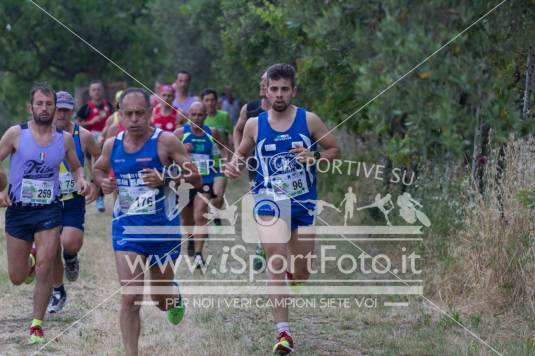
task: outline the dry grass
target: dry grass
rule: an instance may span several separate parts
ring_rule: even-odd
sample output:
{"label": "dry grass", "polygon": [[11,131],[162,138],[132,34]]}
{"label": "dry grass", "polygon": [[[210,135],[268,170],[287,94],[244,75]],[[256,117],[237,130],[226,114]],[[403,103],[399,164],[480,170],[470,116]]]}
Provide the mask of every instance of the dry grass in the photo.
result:
{"label": "dry grass", "polygon": [[[490,351],[417,297],[409,298],[410,306],[406,308],[382,308],[383,300],[398,301],[399,297],[378,297],[378,309],[359,308],[353,303],[350,308],[304,308],[291,310],[291,325],[295,336],[298,355],[489,355]],[[69,300],[63,312],[54,316],[48,316],[45,325],[46,336],[50,338],[70,327],[62,336],[45,350],[43,354],[58,355],[121,355],[123,351],[118,323],[119,294],[112,295],[118,288],[118,284],[110,238],[110,219],[108,214],[98,214],[92,205],[88,210],[86,239],[81,254],[81,276],[78,282],[66,284]],[[252,307],[246,309],[224,308],[189,308],[185,321],[177,327],[168,326],[165,314],[152,307],[142,307],[142,334],[140,340],[140,354],[145,355],[245,355],[269,355],[275,333],[269,309]],[[0,233],[0,349],[0,355],[29,355],[37,349],[26,344],[27,330],[31,315],[31,286],[12,287],[7,278],[4,235]],[[468,319],[461,321],[505,353],[512,354],[528,354],[533,350],[520,335],[511,335],[512,326],[497,318],[483,319],[479,322]],[[206,247],[217,261],[221,256],[221,243],[209,241]],[[230,197],[237,198],[247,184],[242,182],[230,185]],[[472,264],[467,267],[471,281],[479,276]],[[337,278],[336,270],[329,270],[330,278]],[[215,276],[222,279],[234,277],[223,274]],[[348,245],[340,241],[340,246],[348,250]],[[88,312],[86,317],[73,326],[72,325]],[[356,186],[362,193],[368,189]],[[186,277],[181,270],[178,278]],[[248,246],[250,253],[255,246]]]}
{"label": "dry grass", "polygon": [[447,270],[441,271],[437,286],[443,299],[448,302],[462,301],[466,304],[474,304],[477,311],[494,310],[509,306],[513,302],[517,307],[526,304],[533,308],[535,269],[535,212],[521,203],[519,192],[535,188],[535,142],[519,140],[510,143],[505,150],[505,173],[500,181],[497,177],[498,169],[496,155],[490,160],[483,178],[484,188],[482,193],[472,184],[468,186],[464,199],[462,228],[456,231],[449,237],[450,255],[454,262]]}

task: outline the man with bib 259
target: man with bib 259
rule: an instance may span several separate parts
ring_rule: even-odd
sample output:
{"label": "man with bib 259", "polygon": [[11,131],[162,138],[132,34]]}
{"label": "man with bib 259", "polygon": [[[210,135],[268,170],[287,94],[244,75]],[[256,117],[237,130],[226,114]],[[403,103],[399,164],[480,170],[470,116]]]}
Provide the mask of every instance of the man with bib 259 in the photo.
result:
{"label": "man with bib 259", "polygon": [[[7,207],[5,223],[9,278],[14,285],[32,281],[35,274],[36,280],[33,296],[33,320],[31,325],[29,343],[45,343],[42,322],[52,293],[53,275],[53,266],[59,246],[62,221],[62,206],[60,200],[61,193],[59,185],[59,167],[65,158],[75,179],[78,193],[84,196],[91,190],[88,183],[84,178],[84,172],[78,160],[72,136],[68,133],[54,127],[53,120],[56,108],[56,93],[47,83],[36,83],[30,92],[30,106],[33,119],[26,123],[10,127],[5,133],[0,141],[0,162],[10,155],[9,190],[0,192],[0,207]],[[35,251],[31,246],[35,242]]]}

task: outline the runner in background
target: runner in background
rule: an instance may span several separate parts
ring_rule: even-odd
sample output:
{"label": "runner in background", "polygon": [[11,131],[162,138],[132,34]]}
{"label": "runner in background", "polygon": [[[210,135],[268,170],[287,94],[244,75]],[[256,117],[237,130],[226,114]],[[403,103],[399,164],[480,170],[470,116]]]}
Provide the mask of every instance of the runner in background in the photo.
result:
{"label": "runner in background", "polygon": [[102,142],[103,142],[110,136],[108,133],[109,128],[114,124],[118,124],[120,118],[119,103],[119,99],[123,91],[121,90],[120,90],[116,92],[115,97],[115,107],[116,109],[114,113],[110,116],[108,118],[106,122],[105,128],[103,129],[102,136],[103,137]]}
{"label": "runner in background", "polygon": [[205,240],[207,238],[206,225],[207,221],[205,215],[207,212],[209,199],[213,197],[214,175],[220,171],[214,167],[214,162],[219,158],[214,152],[214,148],[221,139],[217,130],[211,128],[204,123],[206,116],[206,109],[201,102],[196,102],[191,105],[189,113],[189,117],[192,122],[191,124],[186,124],[175,132],[176,136],[181,140],[193,160],[197,166],[202,179],[202,189],[190,189],[190,201],[188,205],[182,209],[181,214],[182,221],[184,226],[194,226],[193,235],[193,239],[188,239],[187,251],[189,256],[194,257],[194,262],[197,268],[204,268],[205,262],[202,254]]}
{"label": "runner in background", "polygon": [[[217,110],[217,105],[218,101],[217,92],[213,89],[208,88],[202,91],[201,96],[201,100],[206,109],[207,116],[204,122],[205,125],[217,130],[221,137],[223,152],[216,152],[216,155],[220,156],[223,161],[228,161],[231,157],[233,149],[232,144],[232,125],[230,117],[225,111]],[[214,207],[221,209],[223,205],[227,181],[226,177],[220,172],[221,162],[215,162],[215,166],[218,170],[214,178],[213,191],[214,196],[211,202]],[[220,219],[215,219],[214,222],[217,225],[221,225]],[[213,147],[217,150],[220,148],[217,145]]]}
{"label": "runner in background", "polygon": [[152,114],[151,122],[154,127],[167,131],[173,132],[177,129],[177,125],[182,126],[186,120],[184,114],[180,112],[176,112],[180,109],[175,109],[172,105],[175,94],[175,89],[170,85],[165,84],[160,87],[159,95],[160,97],[159,102],[156,107],[154,107]]}
{"label": "runner in background", "polygon": [[233,96],[233,92],[231,88],[227,87],[225,90],[225,96],[221,98],[221,109],[226,112],[227,112],[230,118],[232,123],[232,128],[236,125],[239,115],[240,108],[239,103],[239,99]]}
{"label": "runner in background", "polygon": [[[87,103],[80,108],[76,115],[77,119],[81,126],[90,131],[95,137],[99,145],[102,145],[103,141],[102,133],[106,124],[108,117],[113,113],[113,106],[105,98],[104,86],[101,80],[92,80],[89,86],[89,96],[90,98]],[[105,212],[105,205],[103,193],[100,193],[96,201],[96,207],[99,212]]]}
{"label": "runner in background", "polygon": [[159,95],[155,95],[160,92],[160,90],[161,86],[165,83],[162,80],[158,79],[157,79],[154,84],[153,92],[156,94],[152,94],[150,98],[151,104],[151,105],[153,108],[157,106],[159,103],[160,102],[158,96]]}
{"label": "runner in background", "polygon": [[[263,112],[267,111],[272,107],[266,97],[267,77],[267,73],[264,71],[259,84],[259,95],[260,99],[247,103],[242,107],[238,121],[235,126],[233,134],[234,147],[237,149],[241,142],[243,135],[243,130],[247,121],[248,120],[253,117],[258,117]],[[255,257],[253,261],[253,269],[257,272],[262,272],[266,268],[265,259],[265,253],[259,241],[255,252]],[[256,175],[257,163],[253,152],[253,156],[246,157],[246,161],[248,165],[247,169],[251,188],[253,188]]]}
{"label": "runner in background", "polygon": [[177,73],[175,84],[176,95],[172,105],[183,113],[188,113],[190,107],[192,103],[199,100],[199,98],[195,96],[190,95],[189,90],[191,82],[191,77],[190,73],[184,70],[182,70]]}
{"label": "runner in background", "polygon": [[[62,161],[59,173],[63,221],[58,251],[55,261],[53,283],[53,292],[47,309],[48,313],[56,313],[62,310],[67,300],[67,295],[63,282],[63,275],[64,271],[67,279],[72,282],[77,280],[80,272],[78,254],[83,244],[85,216],[85,205],[95,201],[99,189],[92,183],[90,184],[91,190],[86,197],[77,194],[73,176],[66,161]],[[63,91],[57,92],[56,110],[54,118],[54,123],[56,127],[72,135],[78,160],[83,168],[86,155],[90,157],[89,167],[100,155],[100,149],[91,133],[78,124],[71,121],[74,107],[74,99],[70,93]]]}

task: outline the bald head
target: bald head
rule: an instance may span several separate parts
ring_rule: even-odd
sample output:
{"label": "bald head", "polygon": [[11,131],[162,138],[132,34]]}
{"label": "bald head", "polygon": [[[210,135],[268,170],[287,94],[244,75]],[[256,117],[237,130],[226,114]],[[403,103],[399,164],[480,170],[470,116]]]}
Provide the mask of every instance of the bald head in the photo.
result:
{"label": "bald head", "polygon": [[202,126],[206,117],[206,108],[204,104],[201,102],[197,101],[191,104],[191,105],[188,113],[191,121],[196,125],[202,127]]}

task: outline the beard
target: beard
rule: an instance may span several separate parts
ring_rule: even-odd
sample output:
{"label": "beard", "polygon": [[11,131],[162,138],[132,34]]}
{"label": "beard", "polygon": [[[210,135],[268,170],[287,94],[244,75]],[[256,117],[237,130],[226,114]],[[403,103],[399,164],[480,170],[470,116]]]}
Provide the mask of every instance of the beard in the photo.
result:
{"label": "beard", "polygon": [[37,115],[34,113],[33,115],[33,119],[36,124],[40,126],[48,126],[52,125],[53,119],[54,116],[47,113],[44,113]]}
{"label": "beard", "polygon": [[275,102],[272,104],[272,108],[274,111],[281,112],[285,111],[289,106],[289,103],[283,102]]}

